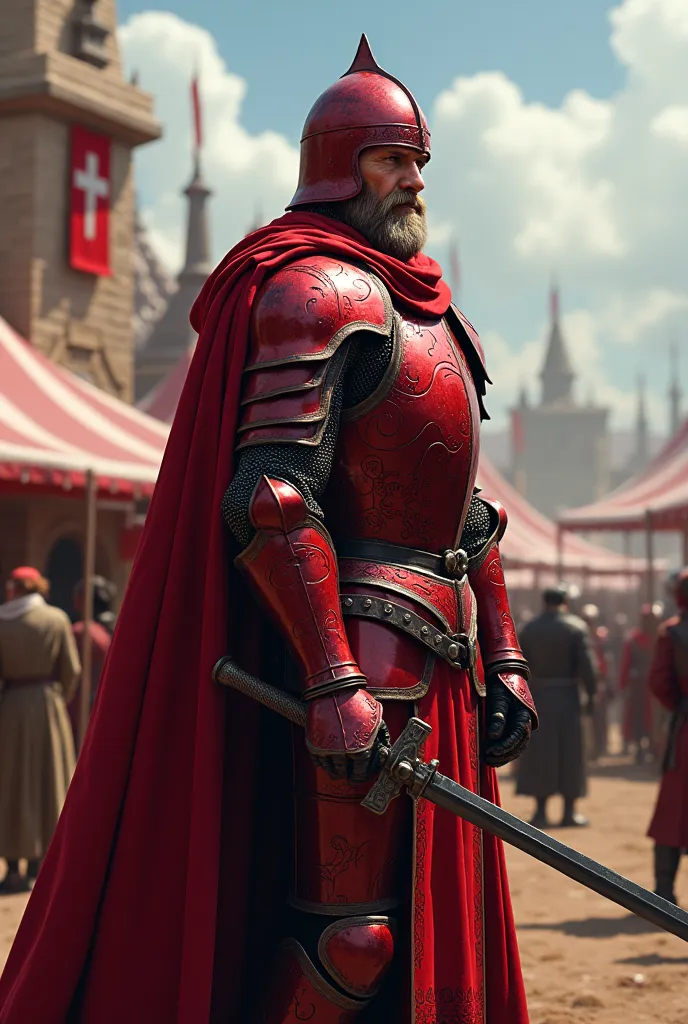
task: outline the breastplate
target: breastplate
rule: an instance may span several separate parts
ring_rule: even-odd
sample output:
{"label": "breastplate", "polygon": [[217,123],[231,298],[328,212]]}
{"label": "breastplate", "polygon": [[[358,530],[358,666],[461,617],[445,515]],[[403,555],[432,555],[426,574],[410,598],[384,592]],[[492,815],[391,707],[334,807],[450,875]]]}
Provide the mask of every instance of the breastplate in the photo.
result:
{"label": "breastplate", "polygon": [[421,320],[395,315],[393,356],[384,379],[370,399],[343,413],[330,481],[323,500],[328,524],[336,537],[374,539],[436,552],[457,546],[474,484],[478,463],[480,414],[477,394],[464,355],[444,319]]}

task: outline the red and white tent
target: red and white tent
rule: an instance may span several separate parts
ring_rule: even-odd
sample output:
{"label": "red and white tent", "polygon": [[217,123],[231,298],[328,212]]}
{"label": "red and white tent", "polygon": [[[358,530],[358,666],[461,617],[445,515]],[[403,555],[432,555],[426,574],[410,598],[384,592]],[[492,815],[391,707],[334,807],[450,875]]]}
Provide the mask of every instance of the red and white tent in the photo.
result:
{"label": "red and white tent", "polygon": [[0,491],[20,490],[28,485],[42,493],[62,494],[83,491],[89,470],[94,474],[99,496],[117,500],[129,500],[150,495],[154,488],[169,430],[166,425],[102,391],[66,370],[56,366],[18,335],[4,320],[0,317]]}
{"label": "red and white tent", "polygon": [[647,529],[688,533],[688,419],[642,472],[596,503],[570,510],[560,517],[561,526],[567,530],[582,530],[635,531]]}
{"label": "red and white tent", "polygon": [[645,564],[639,560],[626,558],[575,536],[567,537],[559,550],[558,528],[555,523],[537,510],[504,479],[484,455],[481,457],[477,482],[484,497],[498,500],[508,512],[508,527],[500,546],[505,566],[510,569],[523,569],[571,572],[583,572],[588,576],[620,576],[642,572]]}
{"label": "red and white tent", "polygon": [[173,420],[195,348],[195,344],[190,346],[185,354],[159,382],[136,404],[139,410],[169,425]]}

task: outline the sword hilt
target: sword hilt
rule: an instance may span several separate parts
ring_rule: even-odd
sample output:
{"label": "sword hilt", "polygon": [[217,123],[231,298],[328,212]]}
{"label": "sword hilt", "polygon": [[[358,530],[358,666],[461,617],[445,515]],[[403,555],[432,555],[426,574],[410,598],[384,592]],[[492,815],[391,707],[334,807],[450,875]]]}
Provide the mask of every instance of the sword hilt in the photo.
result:
{"label": "sword hilt", "polygon": [[[420,760],[420,751],[425,740],[432,730],[431,726],[417,718],[411,718],[402,733],[389,749],[381,744],[379,750],[380,772],[361,805],[377,814],[383,814],[392,800],[406,788],[414,798],[420,796],[437,769],[438,761],[425,764]],[[215,665],[211,676],[217,683],[232,688],[286,718],[294,724],[305,728],[307,717],[307,705],[297,697],[281,690],[259,679],[240,667],[229,657],[223,657]]]}

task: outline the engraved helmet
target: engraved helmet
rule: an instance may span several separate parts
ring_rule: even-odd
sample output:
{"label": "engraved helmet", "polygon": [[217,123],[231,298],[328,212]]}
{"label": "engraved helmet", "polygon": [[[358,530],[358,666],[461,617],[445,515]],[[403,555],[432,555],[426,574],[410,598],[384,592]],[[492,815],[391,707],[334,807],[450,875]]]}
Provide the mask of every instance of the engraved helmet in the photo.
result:
{"label": "engraved helmet", "polygon": [[365,147],[394,144],[412,147],[430,158],[430,133],[424,116],[412,94],[402,83],[379,67],[371,51],[367,38],[363,34],[353,63],[347,72],[318,98],[307,117],[301,139],[299,183],[287,210],[306,204],[345,200],[357,196],[363,184],[359,169],[359,154]]}

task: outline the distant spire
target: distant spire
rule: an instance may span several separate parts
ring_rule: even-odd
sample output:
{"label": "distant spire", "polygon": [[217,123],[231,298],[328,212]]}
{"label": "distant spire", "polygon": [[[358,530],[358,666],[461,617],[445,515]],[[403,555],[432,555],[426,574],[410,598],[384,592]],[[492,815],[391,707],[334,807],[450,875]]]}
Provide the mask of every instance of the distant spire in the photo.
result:
{"label": "distant spire", "polygon": [[198,283],[199,288],[213,269],[210,253],[209,232],[206,204],[208,198],[212,193],[203,180],[201,167],[202,135],[202,112],[198,76],[195,72],[191,84],[191,93],[194,131],[193,138],[193,173],[191,181],[184,191],[189,201],[187,226],[186,255],[184,265],[178,277],[180,285],[186,281]]}
{"label": "distant spire", "polygon": [[456,237],[452,237],[449,250],[449,281],[454,301],[458,303],[461,287],[461,268],[458,243]]}
{"label": "distant spire", "polygon": [[671,344],[670,351],[670,380],[668,392],[669,401],[670,419],[669,425],[670,429],[670,436],[673,436],[678,430],[682,420],[681,402],[682,396],[682,392],[680,381],[679,350],[675,341]]}
{"label": "distant spire", "polygon": [[542,404],[546,405],[550,403],[565,400],[572,400],[572,388],[575,375],[571,367],[560,325],[560,312],[559,291],[557,285],[553,283],[550,292],[550,332],[545,359],[540,375],[542,383]]}
{"label": "distant spire", "polygon": [[641,469],[647,463],[649,456],[649,434],[646,403],[646,395],[645,380],[643,375],[639,375],[637,382],[636,440],[635,449],[635,470]]}

